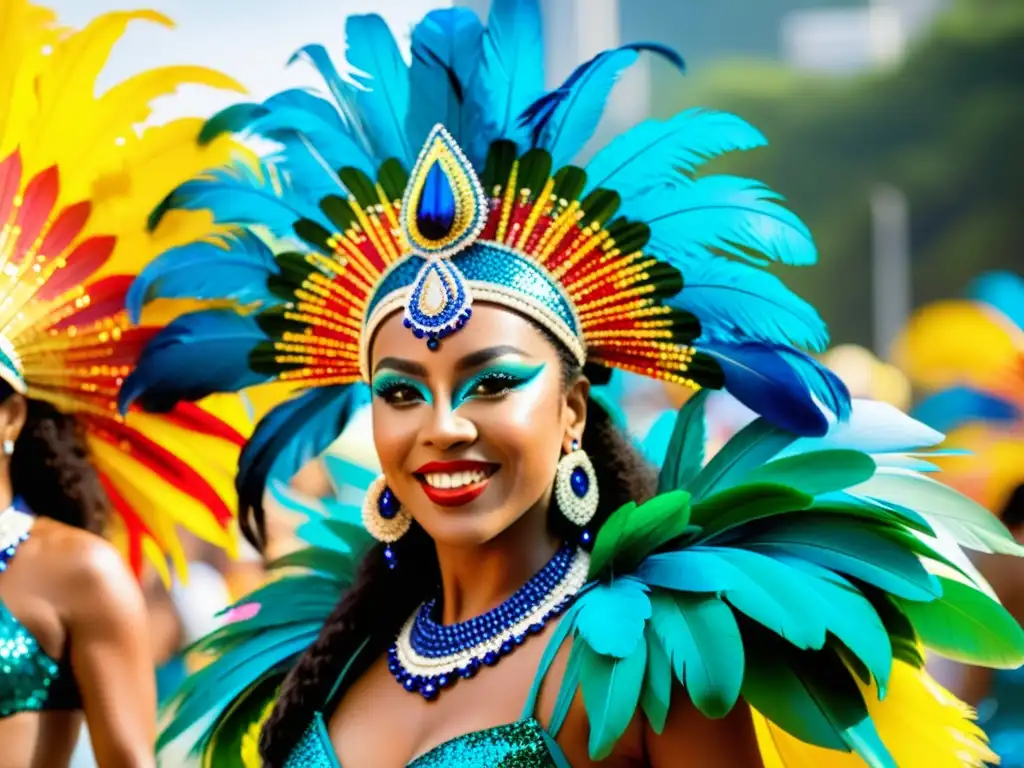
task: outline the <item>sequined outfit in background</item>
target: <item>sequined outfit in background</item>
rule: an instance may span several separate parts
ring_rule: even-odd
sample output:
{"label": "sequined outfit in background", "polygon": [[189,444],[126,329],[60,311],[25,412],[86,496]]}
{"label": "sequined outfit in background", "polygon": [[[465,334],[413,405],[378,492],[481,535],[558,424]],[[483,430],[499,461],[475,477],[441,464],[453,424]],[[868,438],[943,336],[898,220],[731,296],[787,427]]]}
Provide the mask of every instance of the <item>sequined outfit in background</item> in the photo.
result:
{"label": "sequined outfit in background", "polygon": [[[230,143],[218,142],[201,148],[193,141],[201,122],[187,118],[139,131],[134,127],[149,118],[151,101],[187,83],[240,90],[231,78],[201,67],[176,66],[142,72],[96,96],[96,82],[111,49],[132,21],[170,25],[168,18],[151,11],[122,11],[100,16],[80,30],[61,26],[51,10],[20,0],[2,0],[4,25],[0,32],[0,89],[5,103],[0,138],[0,376],[15,392],[74,416],[84,430],[91,459],[113,511],[109,533],[138,575],[147,561],[169,580],[169,562],[182,574],[184,565],[177,526],[226,549],[234,548],[232,471],[247,428],[243,407],[233,398],[187,405],[162,416],[117,412],[114,395],[143,347],[173,310],[167,307],[133,326],[125,311],[125,294],[141,266],[156,254],[195,234],[195,222],[181,216],[153,233],[145,230],[146,215],[176,183],[227,157]],[[78,708],[80,704],[69,659],[50,659],[19,619],[0,603],[0,718],[23,711]],[[32,527],[29,517],[23,536],[5,543],[0,575]]]}
{"label": "sequined outfit in background", "polygon": [[[199,643],[215,660],[184,684],[160,744],[172,742],[198,720],[213,721],[194,746],[210,764],[256,763],[255,741],[285,674],[315,637],[374,540],[396,542],[411,523],[381,478],[328,457],[340,499],[308,507],[279,487],[334,439],[355,410],[367,402],[369,340],[384,318],[401,312],[411,343],[435,349],[473,321],[473,302],[514,310],[556,339],[600,388],[614,367],[697,389],[724,388],[760,415],[705,463],[704,391],[691,397],[649,455],[661,468],[657,497],[642,505],[626,504],[588,540],[588,506],[600,481],[578,460],[556,491],[560,513],[580,527],[586,582],[527,626],[532,636],[557,615],[521,721],[459,736],[412,761],[411,766],[482,765],[565,768],[557,731],[578,689],[590,722],[589,754],[595,762],[609,756],[638,709],[657,733],[665,726],[671,695],[685,695],[708,718],[750,706],[765,765],[978,766],[992,756],[966,708],[933,683],[922,669],[924,648],[969,656],[982,665],[1017,667],[1024,659],[1024,634],[989,595],[959,545],[1019,555],[1023,551],[987,511],[921,473],[920,453],[935,457],[942,435],[884,404],[851,400],[845,387],[806,352],[826,345],[827,331],[814,309],[761,267],[770,262],[810,265],[818,256],[806,227],[757,181],[694,171],[716,155],[763,145],[761,134],[735,116],[693,109],[666,121],[647,121],[609,143],[583,168],[570,163],[593,133],[616,77],[643,52],[682,66],[678,54],[654,43],[625,46],[582,63],[559,88],[544,92],[539,8],[534,0],[494,0],[486,27],[469,9],[432,11],[413,31],[411,65],[379,16],[354,16],[346,23],[348,70],[366,82],[346,82],[319,45],[300,52],[323,75],[331,99],[297,88],[258,104],[237,104],[211,119],[202,134],[255,133],[278,141],[280,153],[257,163],[237,163],[194,179],[172,193],[153,219],[181,210],[207,210],[233,233],[164,254],[142,273],[131,291],[140,308],[155,298],[199,297],[237,302],[184,316],[152,339],[121,391],[121,403],[160,410],[180,400],[281,380],[305,389],[262,420],[242,454],[238,483],[243,510],[260,508],[267,487],[309,519],[298,531],[308,548],[270,567],[279,577],[238,604],[242,617]],[[425,638],[399,632],[387,656],[389,670],[406,691],[429,701],[480,673],[527,641],[520,627],[488,614],[491,634],[432,658]],[[324,723],[352,681],[342,672],[286,764],[339,767]],[[532,718],[535,693],[563,642],[573,648],[547,733]],[[953,618],[966,610],[993,630],[993,644]]]}

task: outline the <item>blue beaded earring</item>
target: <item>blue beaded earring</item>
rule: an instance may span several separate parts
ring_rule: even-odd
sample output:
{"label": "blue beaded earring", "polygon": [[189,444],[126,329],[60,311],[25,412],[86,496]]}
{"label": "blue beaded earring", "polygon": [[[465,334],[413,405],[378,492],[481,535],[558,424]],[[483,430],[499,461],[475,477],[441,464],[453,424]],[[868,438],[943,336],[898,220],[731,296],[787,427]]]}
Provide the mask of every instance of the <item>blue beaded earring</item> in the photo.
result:
{"label": "blue beaded earring", "polygon": [[385,476],[381,475],[369,486],[362,510],[363,524],[372,537],[386,544],[384,555],[390,569],[396,566],[396,558],[390,545],[399,540],[408,530],[412,521],[411,516],[406,512],[397,498],[387,485]]}
{"label": "blue beaded earring", "polygon": [[597,509],[599,498],[598,481],[592,464],[586,452],[580,449],[578,440],[573,440],[571,451],[563,456],[559,461],[556,472],[555,491],[556,500],[563,515],[576,526],[583,528],[592,520]]}

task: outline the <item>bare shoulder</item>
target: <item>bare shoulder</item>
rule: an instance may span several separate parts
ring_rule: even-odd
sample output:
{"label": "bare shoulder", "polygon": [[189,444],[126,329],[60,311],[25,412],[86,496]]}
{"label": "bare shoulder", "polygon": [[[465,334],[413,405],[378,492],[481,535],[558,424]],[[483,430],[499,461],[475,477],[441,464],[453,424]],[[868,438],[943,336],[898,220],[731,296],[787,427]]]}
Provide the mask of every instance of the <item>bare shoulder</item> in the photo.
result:
{"label": "bare shoulder", "polygon": [[42,517],[35,526],[34,538],[45,540],[45,556],[48,573],[59,591],[65,612],[105,613],[142,604],[142,597],[139,585],[116,548],[101,537],[86,531]]}
{"label": "bare shoulder", "polygon": [[728,715],[719,719],[710,719],[697,710],[682,687],[676,683],[672,692],[672,702],[662,734],[655,733],[648,722],[644,720],[644,748],[652,768],[680,765],[681,758],[689,768],[715,768],[726,765],[742,768],[759,768],[763,765],[749,708],[742,700],[736,704]]}

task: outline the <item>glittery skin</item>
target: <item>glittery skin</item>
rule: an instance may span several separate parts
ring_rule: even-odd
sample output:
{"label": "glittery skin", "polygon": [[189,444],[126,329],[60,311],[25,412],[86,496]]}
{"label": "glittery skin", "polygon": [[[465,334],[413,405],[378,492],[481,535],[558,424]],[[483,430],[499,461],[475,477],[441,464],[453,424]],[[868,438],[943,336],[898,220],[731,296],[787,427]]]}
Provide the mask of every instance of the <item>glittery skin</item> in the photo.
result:
{"label": "glittery skin", "polygon": [[80,700],[70,668],[53,660],[42,650],[37,641],[0,601],[0,718],[23,712],[78,709]]}
{"label": "glittery skin", "polygon": [[[407,768],[557,768],[546,743],[540,726],[532,717],[512,723],[464,735],[443,743],[410,763]],[[309,726],[285,763],[285,768],[341,768],[334,756],[323,723],[322,717],[318,714]]]}

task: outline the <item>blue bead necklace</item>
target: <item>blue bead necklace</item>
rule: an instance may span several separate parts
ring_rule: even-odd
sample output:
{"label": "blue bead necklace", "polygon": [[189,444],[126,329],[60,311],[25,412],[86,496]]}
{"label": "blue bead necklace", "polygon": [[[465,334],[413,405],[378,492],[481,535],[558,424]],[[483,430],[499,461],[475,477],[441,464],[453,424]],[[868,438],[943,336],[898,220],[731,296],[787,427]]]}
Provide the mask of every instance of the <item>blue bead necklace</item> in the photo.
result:
{"label": "blue bead necklace", "polygon": [[565,544],[545,566],[505,602],[485,614],[454,625],[442,625],[436,619],[439,609],[437,598],[431,599],[418,608],[403,627],[388,653],[389,669],[396,679],[408,692],[421,694],[427,700],[435,700],[441,691],[454,685],[457,679],[470,679],[484,666],[494,666],[533,636],[541,633],[547,623],[567,609],[585,582],[589,566],[589,555]]}
{"label": "blue bead necklace", "polygon": [[34,521],[34,517],[13,505],[0,512],[0,574],[6,570],[9,562],[15,554],[19,546],[29,538],[30,531]]}

